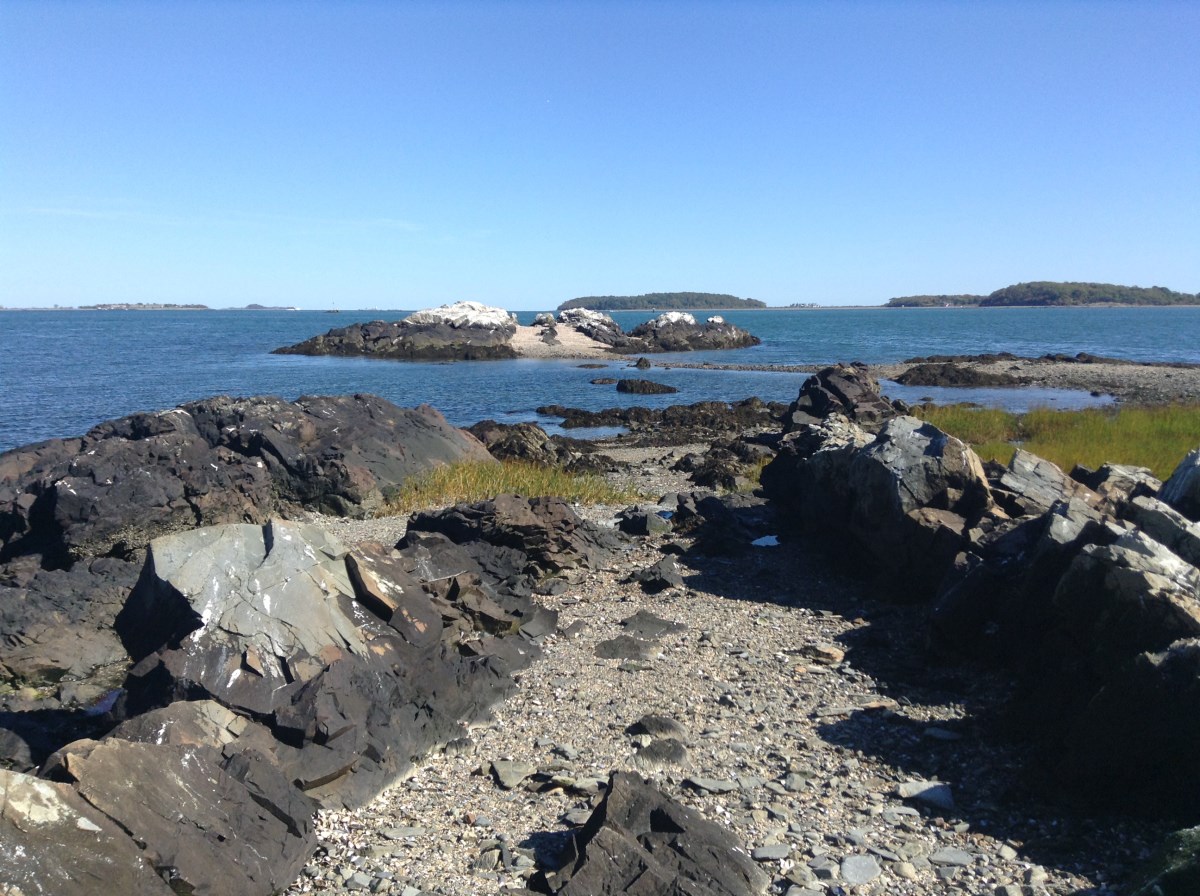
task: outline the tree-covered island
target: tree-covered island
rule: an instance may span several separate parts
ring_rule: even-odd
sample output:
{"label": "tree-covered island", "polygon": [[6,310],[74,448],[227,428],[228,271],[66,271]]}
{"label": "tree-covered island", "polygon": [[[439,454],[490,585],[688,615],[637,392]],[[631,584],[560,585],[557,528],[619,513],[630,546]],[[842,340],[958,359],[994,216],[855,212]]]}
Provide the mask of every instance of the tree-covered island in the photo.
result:
{"label": "tree-covered island", "polygon": [[892,298],[884,306],[895,308],[920,307],[941,307],[1072,306],[1106,304],[1129,305],[1200,305],[1200,295],[1177,292],[1157,285],[1149,288],[1097,283],[1037,281],[1012,285],[995,291],[987,296],[967,295],[922,295]]}
{"label": "tree-covered island", "polygon": [[694,292],[670,292],[666,293],[652,293],[634,296],[594,296],[574,298],[559,305],[557,310],[561,311],[576,308],[584,308],[600,311],[657,310],[761,309],[768,307],[760,300],[739,298],[732,295]]}

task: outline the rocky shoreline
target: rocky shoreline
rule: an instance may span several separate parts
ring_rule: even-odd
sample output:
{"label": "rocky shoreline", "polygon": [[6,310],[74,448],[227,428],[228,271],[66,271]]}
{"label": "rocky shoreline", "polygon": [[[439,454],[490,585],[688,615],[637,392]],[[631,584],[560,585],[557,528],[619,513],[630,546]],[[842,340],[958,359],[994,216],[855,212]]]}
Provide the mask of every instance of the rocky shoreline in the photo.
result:
{"label": "rocky shoreline", "polygon": [[[970,449],[884,400],[865,367],[841,364],[810,378],[787,408],[750,400],[630,413],[633,435],[586,447],[524,425],[479,424],[479,442],[427,409],[405,411],[375,398],[212,400],[104,424],[79,440],[58,440],[0,455],[0,579],[5,639],[0,645],[1,848],[38,859],[0,872],[7,892],[91,893],[105,863],[118,865],[130,892],[372,892],[389,894],[546,893],[686,892],[743,894],[1126,893],[1153,874],[1144,865],[1167,831],[1199,822],[1200,662],[1200,448],[1163,484],[1133,467],[1065,472],[1021,451],[1008,468],[984,467]],[[489,455],[598,471],[647,495],[641,506],[574,508],[557,499],[508,496],[396,518],[375,514],[405,478],[440,461]],[[1158,877],[1163,894],[1187,893],[1200,857]]]}
{"label": "rocky shoreline", "polygon": [[[907,381],[913,385],[1004,386],[1013,388],[1032,387],[1066,389],[1110,396],[1118,402],[1149,405],[1200,402],[1200,365],[1129,361],[1094,357],[1050,356],[1035,358],[1012,356],[981,355],[977,356],[956,356],[945,359],[916,358],[897,363],[868,365],[871,374],[881,380],[900,381],[915,371],[919,374],[932,365],[940,366],[943,376],[915,376]],[[740,365],[714,363],[665,362],[658,365],[667,368],[716,369],[809,374],[817,372],[821,365]],[[949,366],[951,377],[944,376]]]}

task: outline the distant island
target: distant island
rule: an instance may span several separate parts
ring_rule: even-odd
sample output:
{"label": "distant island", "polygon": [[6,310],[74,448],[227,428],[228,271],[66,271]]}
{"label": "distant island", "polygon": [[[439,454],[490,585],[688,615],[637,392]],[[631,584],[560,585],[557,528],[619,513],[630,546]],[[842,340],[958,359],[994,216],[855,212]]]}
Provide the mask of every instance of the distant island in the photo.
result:
{"label": "distant island", "polygon": [[124,311],[129,310],[144,311],[148,310],[157,311],[169,311],[184,310],[188,311],[203,310],[211,310],[208,306],[201,304],[140,303],[105,303],[101,304],[79,306],[78,310]]}
{"label": "distant island", "polygon": [[1200,294],[1179,293],[1156,285],[1148,288],[1097,283],[1037,281],[1012,285],[995,291],[987,296],[973,295],[922,295],[892,298],[883,306],[894,308],[929,307],[1004,307],[1073,306],[1105,304],[1166,306],[1171,305],[1200,305]]}
{"label": "distant island", "polygon": [[602,311],[650,310],[756,309],[767,308],[766,303],[753,299],[744,299],[730,295],[693,292],[672,292],[668,293],[652,293],[634,296],[595,296],[575,298],[559,305],[557,311],[579,308]]}

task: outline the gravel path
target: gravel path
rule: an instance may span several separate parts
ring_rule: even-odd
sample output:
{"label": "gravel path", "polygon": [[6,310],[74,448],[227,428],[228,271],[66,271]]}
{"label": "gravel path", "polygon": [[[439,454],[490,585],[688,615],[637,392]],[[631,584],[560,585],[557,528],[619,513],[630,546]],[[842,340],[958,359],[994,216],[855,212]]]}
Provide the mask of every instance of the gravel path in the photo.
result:
{"label": "gravel path", "polygon": [[[421,763],[409,778],[357,812],[321,812],[318,824],[324,846],[288,893],[497,894],[521,889],[537,861],[552,861],[572,828],[586,818],[599,783],[615,770],[633,769],[653,778],[667,793],[732,829],[773,878],[771,892],[802,896],[822,894],[1033,893],[1116,893],[1120,878],[1143,859],[1157,832],[1126,822],[1066,815],[1042,804],[1037,788],[1018,776],[1021,755],[976,719],[1004,694],[1004,684],[976,671],[930,668],[921,652],[921,611],[874,602],[863,584],[841,574],[799,542],[757,547],[734,559],[684,555],[685,586],[650,597],[623,579],[663,557],[663,539],[637,539],[606,569],[581,575],[564,594],[544,599],[560,613],[560,631],[489,720]],[[675,624],[640,656],[606,658],[628,619],[640,611]],[[403,520],[329,521],[330,528],[346,540],[398,538]],[[643,450],[631,477],[660,491],[687,487],[652,451]],[[669,743],[628,729],[649,713],[678,725]],[[617,508],[591,507],[580,512],[610,525]]]}

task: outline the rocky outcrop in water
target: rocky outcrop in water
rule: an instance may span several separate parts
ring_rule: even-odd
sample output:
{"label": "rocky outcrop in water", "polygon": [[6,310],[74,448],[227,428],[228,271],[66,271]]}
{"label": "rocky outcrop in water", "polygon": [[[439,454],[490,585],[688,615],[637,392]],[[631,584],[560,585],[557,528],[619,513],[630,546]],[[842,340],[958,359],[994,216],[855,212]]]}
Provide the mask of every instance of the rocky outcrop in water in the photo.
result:
{"label": "rocky outcrop in water", "polygon": [[678,389],[669,385],[643,379],[633,378],[621,378],[616,381],[616,390],[621,393],[646,395],[661,394],[672,394],[677,393]]}
{"label": "rocky outcrop in water", "polygon": [[516,358],[517,354],[510,344],[516,329],[516,318],[505,310],[471,302],[458,303],[415,312],[403,320],[394,322],[376,321],[334,329],[294,345],[275,349],[275,354],[366,356],[396,360],[479,360]]}
{"label": "rocky outcrop in water", "polygon": [[607,314],[586,309],[569,309],[559,313],[558,319],[561,324],[573,327],[583,334],[612,348],[616,353],[633,354],[744,348],[760,344],[761,340],[744,330],[718,316],[709,317],[704,323],[699,323],[693,315],[685,312],[667,312],[639,325],[627,333]]}

